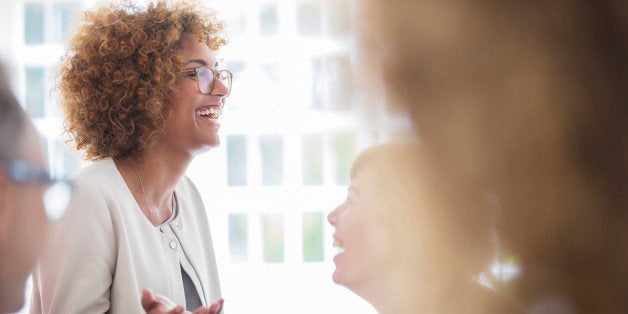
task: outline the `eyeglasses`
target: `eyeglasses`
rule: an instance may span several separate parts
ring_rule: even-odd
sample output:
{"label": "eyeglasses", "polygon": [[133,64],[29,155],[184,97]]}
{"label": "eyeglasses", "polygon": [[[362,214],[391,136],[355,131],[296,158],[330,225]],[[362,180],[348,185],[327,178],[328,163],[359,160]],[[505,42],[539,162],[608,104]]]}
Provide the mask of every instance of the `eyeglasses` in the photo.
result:
{"label": "eyeglasses", "polygon": [[69,181],[52,178],[48,172],[21,160],[0,159],[0,162],[6,170],[10,178],[14,181],[21,184],[30,184],[34,183],[39,184],[46,185],[47,187],[43,195],[43,201],[46,214],[49,220],[54,221],[58,220],[64,216],[70,201],[72,193],[72,185]]}
{"label": "eyeglasses", "polygon": [[192,69],[181,71],[183,75],[189,78],[195,77],[197,84],[197,88],[200,93],[206,95],[211,93],[213,89],[215,79],[217,79],[228,89],[224,97],[228,97],[230,93],[232,85],[232,73],[228,70],[224,69],[218,70],[212,67],[208,66],[203,66],[201,67],[196,67]]}

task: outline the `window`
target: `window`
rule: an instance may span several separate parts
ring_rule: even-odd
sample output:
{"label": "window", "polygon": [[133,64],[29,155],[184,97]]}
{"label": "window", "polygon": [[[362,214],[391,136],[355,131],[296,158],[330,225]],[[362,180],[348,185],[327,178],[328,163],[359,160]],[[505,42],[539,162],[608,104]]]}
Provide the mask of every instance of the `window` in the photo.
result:
{"label": "window", "polygon": [[323,185],[323,138],[321,134],[304,134],[302,140],[302,171],[303,177],[302,181],[304,185]]}
{"label": "window", "polygon": [[261,8],[260,21],[260,32],[262,36],[269,36],[276,35],[278,31],[278,26],[277,5],[275,4],[269,4]]}
{"label": "window", "polygon": [[25,70],[26,74],[26,84],[27,88],[26,101],[26,108],[29,115],[34,118],[44,118],[46,113],[45,106],[45,95],[44,68],[37,66],[38,67],[27,66]]}
{"label": "window", "polygon": [[53,8],[54,20],[53,36],[52,40],[55,42],[63,42],[67,40],[69,35],[70,31],[74,25],[76,15],[80,6],[77,2],[63,2],[61,3],[53,3]]}
{"label": "window", "polygon": [[323,72],[323,63],[321,58],[317,57],[310,60],[311,74],[311,96],[310,105],[312,109],[317,109],[319,110],[323,108],[323,96],[325,92],[324,85],[325,80],[323,79],[325,75]]}
{"label": "window", "polygon": [[350,181],[349,175],[352,162],[357,152],[357,145],[355,133],[344,131],[333,134],[333,146],[334,158],[336,170],[335,183],[339,185],[348,185]]}
{"label": "window", "polygon": [[227,138],[227,159],[229,162],[227,163],[228,175],[228,186],[244,186],[247,182],[247,162],[246,137],[243,135],[229,135]]}
{"label": "window", "polygon": [[269,263],[280,263],[284,261],[284,232],[283,227],[284,227],[282,214],[278,213],[266,213],[261,215],[262,234],[263,244],[263,261]]}
{"label": "window", "polygon": [[283,184],[283,168],[284,164],[283,159],[283,144],[281,136],[277,135],[262,135],[259,139],[261,155],[261,161],[262,181],[263,185],[279,185]]}
{"label": "window", "polygon": [[348,1],[328,1],[329,9],[329,19],[328,28],[330,36],[334,37],[343,38],[350,38],[352,31],[352,8],[351,10],[352,3]]}
{"label": "window", "polygon": [[246,214],[238,213],[229,214],[229,250],[232,262],[246,262],[248,258],[248,227],[247,218]]}
{"label": "window", "polygon": [[24,42],[27,44],[42,44],[44,41],[44,3],[28,3],[24,5]]}
{"label": "window", "polygon": [[323,212],[314,212],[312,213],[303,213],[303,233],[302,237],[303,245],[303,262],[322,262],[324,258],[323,251]]}
{"label": "window", "polygon": [[319,36],[322,32],[322,2],[318,1],[312,1],[308,2],[303,2],[298,5],[297,18],[298,23],[297,26],[298,34],[304,36]]}
{"label": "window", "polygon": [[327,67],[326,71],[329,100],[328,101],[330,109],[340,111],[345,111],[353,109],[352,99],[354,98],[352,94],[353,89],[353,72],[350,58],[346,55],[340,56],[332,56],[327,59]]}

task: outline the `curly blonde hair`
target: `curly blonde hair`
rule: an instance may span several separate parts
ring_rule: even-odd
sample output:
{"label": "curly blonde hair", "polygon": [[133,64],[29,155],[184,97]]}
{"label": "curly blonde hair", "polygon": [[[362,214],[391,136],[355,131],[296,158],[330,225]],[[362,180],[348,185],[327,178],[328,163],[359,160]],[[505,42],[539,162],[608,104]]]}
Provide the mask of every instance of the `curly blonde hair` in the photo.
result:
{"label": "curly blonde hair", "polygon": [[227,42],[221,35],[224,25],[217,19],[215,11],[200,7],[197,3],[184,1],[173,3],[160,0],[143,7],[127,4],[113,4],[83,13],[83,22],[70,42],[60,66],[58,87],[65,118],[65,130],[76,144],[76,148],[84,151],[86,159],[95,160],[109,157],[114,158],[135,154],[152,145],[164,132],[164,123],[171,111],[170,98],[177,93],[175,82],[183,61],[179,53],[180,41],[185,33],[192,34],[213,50],[217,50]]}

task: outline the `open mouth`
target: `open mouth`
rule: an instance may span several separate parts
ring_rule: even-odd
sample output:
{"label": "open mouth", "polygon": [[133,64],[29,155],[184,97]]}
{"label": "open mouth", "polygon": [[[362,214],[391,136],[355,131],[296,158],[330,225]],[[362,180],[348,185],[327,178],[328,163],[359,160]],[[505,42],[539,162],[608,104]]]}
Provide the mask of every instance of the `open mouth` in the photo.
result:
{"label": "open mouth", "polygon": [[341,254],[345,252],[345,248],[342,247],[340,242],[338,240],[334,239],[333,246],[335,248],[336,252],[337,255]]}
{"label": "open mouth", "polygon": [[218,107],[207,107],[209,108],[200,109],[196,111],[196,115],[206,118],[213,119],[218,119],[222,113],[222,109]]}

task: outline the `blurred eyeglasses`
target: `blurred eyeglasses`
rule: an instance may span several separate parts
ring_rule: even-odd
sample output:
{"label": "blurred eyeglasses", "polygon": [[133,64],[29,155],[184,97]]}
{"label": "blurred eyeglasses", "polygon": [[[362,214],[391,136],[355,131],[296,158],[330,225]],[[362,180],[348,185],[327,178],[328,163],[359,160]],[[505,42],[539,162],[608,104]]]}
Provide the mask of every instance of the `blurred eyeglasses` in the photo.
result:
{"label": "blurred eyeglasses", "polygon": [[218,79],[227,89],[227,93],[223,96],[225,97],[229,96],[231,90],[232,84],[232,79],[233,75],[229,70],[223,69],[218,70],[210,66],[203,66],[201,67],[196,67],[192,69],[186,70],[181,71],[182,74],[189,78],[195,77],[197,84],[197,88],[200,93],[206,95],[211,93],[213,89],[215,80]]}
{"label": "blurred eyeglasses", "polygon": [[64,216],[67,210],[72,194],[72,186],[69,181],[60,179],[53,178],[47,171],[20,160],[0,159],[0,162],[7,172],[10,178],[14,181],[21,184],[41,184],[47,186],[43,196],[43,201],[46,215],[50,221],[54,221],[58,220]]}

